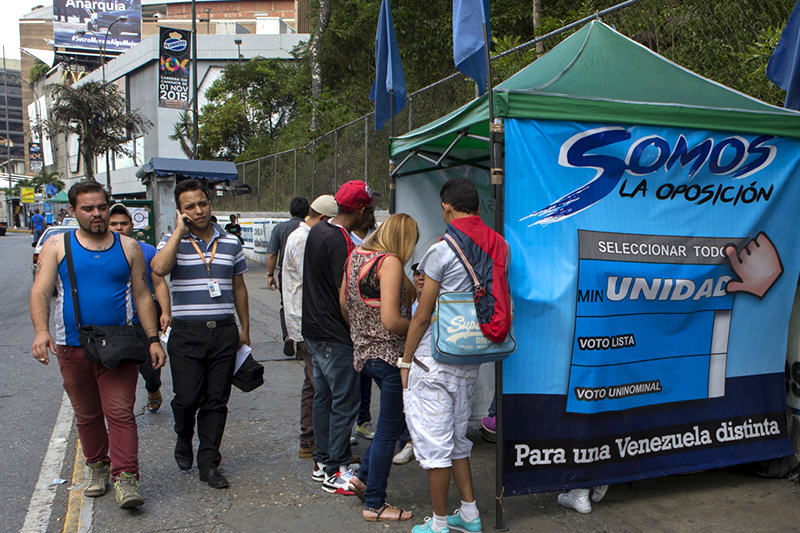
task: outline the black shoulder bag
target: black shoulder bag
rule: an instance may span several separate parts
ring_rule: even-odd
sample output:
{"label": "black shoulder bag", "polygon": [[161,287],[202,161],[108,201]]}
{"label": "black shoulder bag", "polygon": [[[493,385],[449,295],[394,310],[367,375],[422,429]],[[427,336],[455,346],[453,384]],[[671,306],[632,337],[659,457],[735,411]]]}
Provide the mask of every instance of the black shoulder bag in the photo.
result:
{"label": "black shoulder bag", "polygon": [[129,324],[118,326],[104,326],[82,325],[78,301],[78,293],[71,252],[71,237],[74,232],[65,233],[64,243],[65,247],[65,254],[71,287],[71,294],[79,336],[79,342],[84,351],[85,356],[89,361],[102,364],[105,368],[113,369],[125,363],[143,364],[147,359],[146,341],[137,328]]}

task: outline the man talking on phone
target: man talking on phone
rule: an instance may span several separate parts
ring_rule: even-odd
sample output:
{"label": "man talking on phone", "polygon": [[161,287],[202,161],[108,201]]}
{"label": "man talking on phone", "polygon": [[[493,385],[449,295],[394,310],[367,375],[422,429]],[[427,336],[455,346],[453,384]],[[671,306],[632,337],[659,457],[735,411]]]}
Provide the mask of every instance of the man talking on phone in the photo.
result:
{"label": "man talking on phone", "polygon": [[[244,344],[250,345],[248,295],[243,275],[247,268],[242,247],[237,237],[223,230],[211,220],[212,207],[204,184],[194,179],[179,181],[174,190],[177,216],[175,231],[164,236],[157,247],[158,252],[151,262],[153,272],[162,276],[171,275],[172,310],[172,329],[167,343],[175,395],[171,403],[177,437],[174,455],[178,467],[183,470],[191,469],[194,457],[192,445],[196,417],[198,438],[197,463],[200,480],[215,488],[228,488],[228,481],[219,470],[221,455],[219,450],[227,417],[227,404],[230,394],[237,349]],[[241,329],[237,329],[234,312],[238,315]]]}

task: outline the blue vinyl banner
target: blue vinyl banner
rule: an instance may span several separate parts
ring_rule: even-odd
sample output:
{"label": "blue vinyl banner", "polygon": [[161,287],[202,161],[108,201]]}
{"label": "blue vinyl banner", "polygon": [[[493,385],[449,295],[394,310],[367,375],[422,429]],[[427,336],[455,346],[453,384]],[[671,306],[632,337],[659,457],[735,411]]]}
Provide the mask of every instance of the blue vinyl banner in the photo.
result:
{"label": "blue vinyl banner", "polygon": [[518,349],[503,365],[504,466],[503,478],[506,494],[548,491],[620,482],[786,456],[792,453],[786,432],[784,372],[788,325],[800,268],[800,226],[791,222],[800,196],[800,143],[797,139],[658,127],[509,119],[505,121],[506,147],[505,235],[512,248],[511,284],[515,308]]}

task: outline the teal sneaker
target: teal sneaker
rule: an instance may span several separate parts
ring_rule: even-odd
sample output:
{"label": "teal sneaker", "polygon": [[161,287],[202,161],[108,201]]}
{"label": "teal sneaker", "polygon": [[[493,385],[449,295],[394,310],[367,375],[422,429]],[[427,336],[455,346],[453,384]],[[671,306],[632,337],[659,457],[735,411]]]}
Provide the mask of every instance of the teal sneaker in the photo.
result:
{"label": "teal sneaker", "polygon": [[453,515],[448,515],[447,520],[448,526],[454,530],[469,533],[482,533],[482,524],[479,516],[469,522],[464,521],[460,513],[462,509],[456,509]]}
{"label": "teal sneaker", "polygon": [[[426,517],[423,524],[417,525],[412,528],[412,533],[450,533],[449,527],[444,527],[444,528],[435,532],[432,528],[433,517]],[[448,524],[449,522],[449,516],[448,518]]]}

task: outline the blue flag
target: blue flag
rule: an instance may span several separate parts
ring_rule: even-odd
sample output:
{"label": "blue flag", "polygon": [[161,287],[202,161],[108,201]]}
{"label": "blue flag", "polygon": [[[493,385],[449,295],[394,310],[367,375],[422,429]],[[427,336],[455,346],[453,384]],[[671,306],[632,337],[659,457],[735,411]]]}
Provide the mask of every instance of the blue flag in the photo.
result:
{"label": "blue flag", "polygon": [[488,69],[486,46],[483,24],[487,24],[487,33],[490,40],[491,30],[489,22],[489,0],[453,0],[453,48],[455,65],[457,69],[474,80],[478,85],[480,94],[485,93]]}
{"label": "blue flag", "polygon": [[793,10],[788,20],[777,45],[767,65],[766,74],[771,81],[786,92],[786,97],[784,107],[793,109],[800,110],[800,1],[798,1]]}
{"label": "blue flag", "polygon": [[405,79],[391,15],[389,0],[382,0],[375,41],[376,71],[375,81],[370,94],[370,100],[375,101],[375,129],[380,130],[385,122],[397,114],[405,107],[407,94]]}

